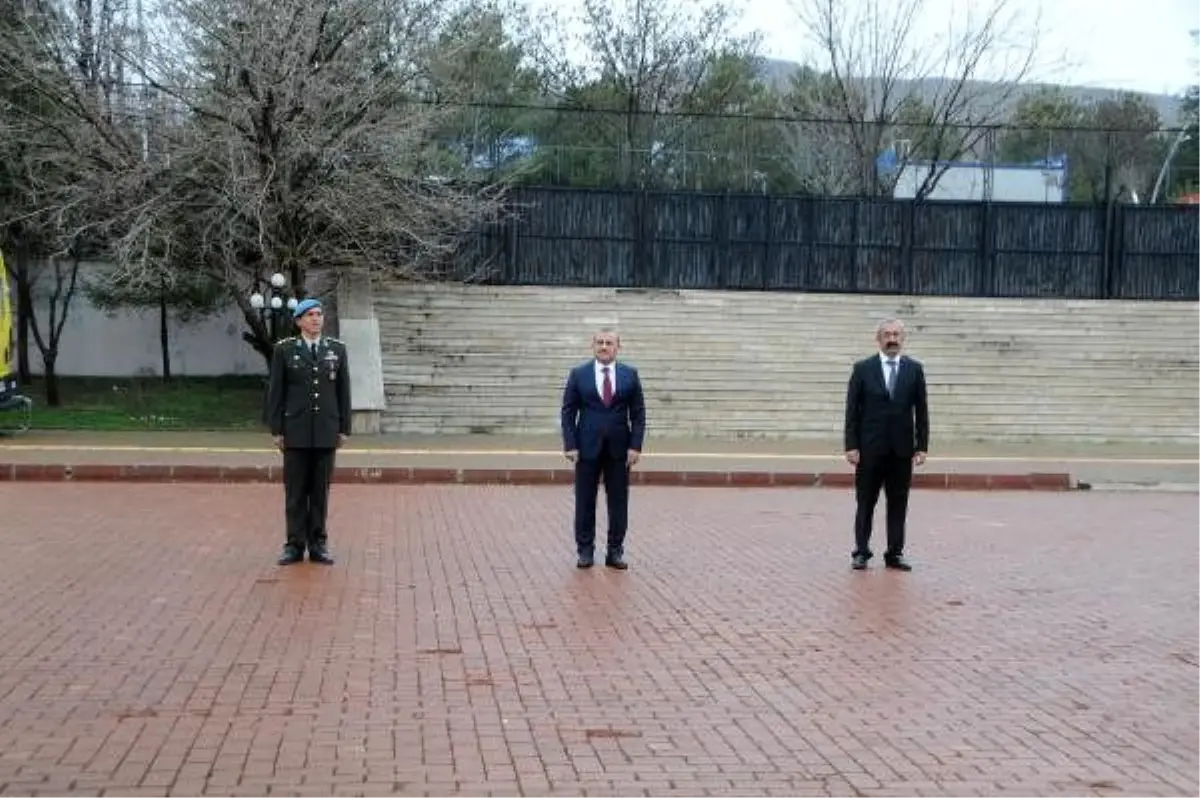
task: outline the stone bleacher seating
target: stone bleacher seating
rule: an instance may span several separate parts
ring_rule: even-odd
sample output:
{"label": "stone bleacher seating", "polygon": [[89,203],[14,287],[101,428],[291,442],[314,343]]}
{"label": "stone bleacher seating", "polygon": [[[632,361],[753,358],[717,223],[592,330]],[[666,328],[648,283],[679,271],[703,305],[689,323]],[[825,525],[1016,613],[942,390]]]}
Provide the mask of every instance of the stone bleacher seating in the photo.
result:
{"label": "stone bleacher seating", "polygon": [[1197,304],[640,290],[500,287],[395,284],[375,287],[374,312],[378,317],[386,408],[381,417],[384,432],[528,434],[556,432],[562,387],[567,368],[589,357],[589,332],[605,324],[617,327],[623,338],[622,358],[639,368],[647,393],[648,418],[655,435],[837,439],[840,435],[846,383],[852,361],[874,352],[873,333],[880,318],[901,317],[909,330],[908,353],[926,364],[935,433],[944,440],[1023,441],[1038,438],[1066,442],[1196,442],[1198,418]]}

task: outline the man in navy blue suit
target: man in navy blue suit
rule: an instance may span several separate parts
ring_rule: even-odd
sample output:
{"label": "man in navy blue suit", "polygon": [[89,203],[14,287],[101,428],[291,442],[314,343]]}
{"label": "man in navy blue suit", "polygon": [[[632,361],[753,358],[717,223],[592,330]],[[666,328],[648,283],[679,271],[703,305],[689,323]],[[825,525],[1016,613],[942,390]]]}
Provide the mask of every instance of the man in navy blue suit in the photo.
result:
{"label": "man in navy blue suit", "polygon": [[572,369],[568,375],[562,401],[561,422],[565,456],[575,465],[575,513],[574,528],[579,568],[591,568],[594,562],[596,504],[600,479],[604,480],[609,524],[605,566],[625,571],[624,546],[628,517],[629,470],[639,461],[645,433],[645,409],[643,393],[637,370],[631,366],[615,361],[620,345],[617,333],[605,328],[592,336],[593,359]]}

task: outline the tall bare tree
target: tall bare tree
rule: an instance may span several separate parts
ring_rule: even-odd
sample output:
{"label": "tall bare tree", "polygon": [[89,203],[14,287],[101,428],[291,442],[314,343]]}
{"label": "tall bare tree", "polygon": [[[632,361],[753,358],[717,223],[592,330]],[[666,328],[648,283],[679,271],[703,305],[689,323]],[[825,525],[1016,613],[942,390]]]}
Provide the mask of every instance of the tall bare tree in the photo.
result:
{"label": "tall bare tree", "polygon": [[[53,25],[34,38],[34,50],[0,61],[0,71],[46,95],[60,116],[40,119],[44,133],[57,118],[70,121],[58,139],[47,138],[47,152],[81,167],[79,187],[104,189],[96,195],[106,206],[102,253],[117,264],[111,278],[127,291],[170,289],[172,278],[187,284],[186,269],[220,282],[245,314],[248,342],[269,357],[274,329],[249,302],[250,293],[276,271],[285,274],[298,294],[313,291],[312,270],[334,276],[348,269],[378,269],[400,277],[420,277],[451,266],[461,238],[500,209],[505,187],[467,181],[447,163],[436,133],[449,110],[435,102],[430,64],[447,57],[444,27],[464,4],[455,0],[273,0],[267,4],[233,0],[165,0],[146,23],[152,30],[143,43],[130,35],[99,57],[86,48],[97,36],[129,31],[129,25]],[[71,21],[86,4],[119,0],[29,0],[45,18]],[[113,86],[131,84],[143,89],[110,102],[109,83],[78,77],[114,72]]]}
{"label": "tall bare tree", "polygon": [[852,125],[844,120],[844,115],[837,113],[841,87],[836,77],[803,66],[791,76],[781,99],[784,113],[795,115],[795,119],[781,122],[778,126],[781,132],[781,150],[785,155],[786,166],[794,176],[798,187],[806,193],[827,196],[849,195],[858,192],[862,185],[860,149],[856,148]]}
{"label": "tall bare tree", "polygon": [[173,103],[181,122],[167,131],[169,160],[156,174],[148,198],[118,246],[125,279],[134,282],[151,275],[145,253],[194,252],[195,266],[223,282],[247,319],[249,343],[269,357],[272,332],[247,298],[273,272],[285,273],[299,293],[309,293],[311,270],[377,269],[402,277],[418,277],[446,267],[463,235],[499,209],[504,187],[461,181],[462,174],[448,173],[435,133],[448,110],[430,103],[430,69],[441,42],[440,34],[455,5],[448,0],[276,0],[268,4],[222,0],[168,0],[164,14],[181,34],[141,70],[157,91]]}
{"label": "tall bare tree", "polygon": [[[538,32],[530,46],[547,76],[547,90],[568,110],[578,110],[580,115],[558,117],[572,128],[568,131],[544,130],[545,138],[568,137],[582,125],[592,148],[617,153],[616,181],[628,185],[645,184],[672,167],[672,155],[706,123],[701,114],[729,112],[748,100],[737,93],[748,84],[741,71],[728,68],[731,61],[751,62],[759,44],[757,35],[740,36],[735,33],[738,18],[733,6],[721,0],[701,4],[674,0],[583,0],[580,17]],[[692,116],[671,116],[675,111],[686,111]]]}
{"label": "tall bare tree", "polygon": [[102,254],[113,234],[131,185],[125,178],[136,150],[128,123],[127,90],[122,56],[129,29],[127,10],[119,0],[57,2],[53,0],[29,0],[12,6],[11,15],[0,29],[0,79],[19,99],[8,104],[7,126],[0,147],[6,169],[3,235],[16,253],[15,277],[22,322],[41,353],[49,405],[58,404],[60,396],[56,368],[62,334],[78,284],[80,262]]}
{"label": "tall bare tree", "polygon": [[[928,0],[792,0],[797,16],[821,54],[819,69],[827,77],[795,95],[792,111],[805,118],[837,120],[838,124],[811,129],[812,142],[796,141],[796,148],[836,149],[852,156],[845,174],[836,179],[864,195],[890,193],[913,151],[934,164],[921,179],[916,196],[928,196],[946,169],[945,163],[990,145],[991,129],[1006,115],[1038,61],[1038,19],[1013,0],[982,0],[953,6],[961,16],[935,21]],[[898,152],[894,169],[880,170],[877,158],[902,140],[909,144]],[[930,37],[928,32],[940,26],[944,34]]]}

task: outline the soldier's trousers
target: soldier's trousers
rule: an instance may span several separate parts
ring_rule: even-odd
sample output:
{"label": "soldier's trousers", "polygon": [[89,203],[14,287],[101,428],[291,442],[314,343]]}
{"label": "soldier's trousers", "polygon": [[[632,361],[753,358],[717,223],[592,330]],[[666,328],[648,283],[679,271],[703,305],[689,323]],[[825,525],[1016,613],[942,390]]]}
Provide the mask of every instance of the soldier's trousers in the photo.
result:
{"label": "soldier's trousers", "polygon": [[327,544],[326,521],[330,484],[333,473],[336,449],[287,448],[284,452],[284,471],[285,503],[287,534],[287,545],[301,551],[324,548]]}

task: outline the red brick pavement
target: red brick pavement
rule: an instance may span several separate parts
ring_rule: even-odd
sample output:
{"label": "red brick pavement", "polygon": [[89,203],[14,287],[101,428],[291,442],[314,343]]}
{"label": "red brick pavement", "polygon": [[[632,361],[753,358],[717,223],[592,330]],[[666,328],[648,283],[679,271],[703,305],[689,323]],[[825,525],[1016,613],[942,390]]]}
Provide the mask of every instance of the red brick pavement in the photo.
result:
{"label": "red brick pavement", "polygon": [[573,568],[569,494],[560,487],[338,486],[334,492],[331,540],[339,565],[276,568],[282,499],[277,486],[0,484],[0,794],[615,794],[1194,795],[1198,793],[1197,678],[1197,502],[1188,495],[923,493],[913,497],[910,574],[848,570],[850,500],[844,491],[639,488],[634,494],[628,573]]}

